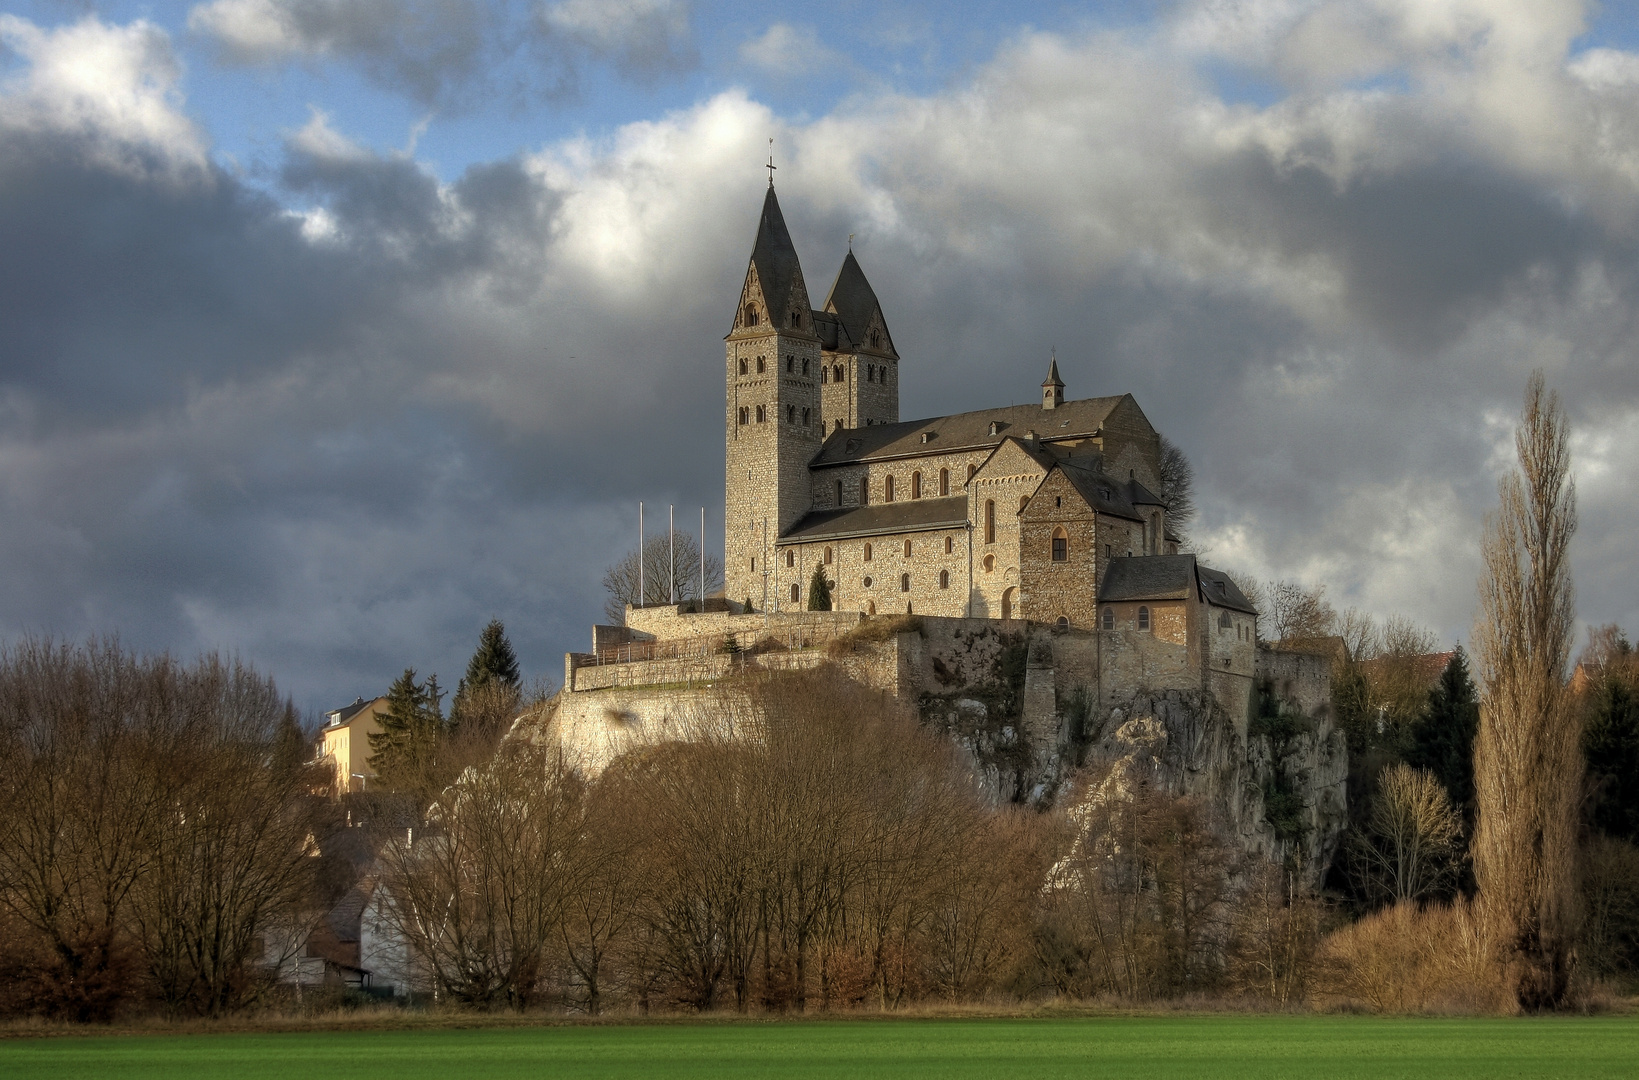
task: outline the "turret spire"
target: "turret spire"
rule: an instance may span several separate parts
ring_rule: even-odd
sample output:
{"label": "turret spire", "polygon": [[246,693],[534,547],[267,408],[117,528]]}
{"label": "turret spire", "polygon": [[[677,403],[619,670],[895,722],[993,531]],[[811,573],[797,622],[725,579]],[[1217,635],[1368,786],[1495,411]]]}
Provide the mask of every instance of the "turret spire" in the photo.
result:
{"label": "turret spire", "polygon": [[1056,347],[1052,354],[1049,372],[1042,385],[1043,392],[1042,405],[1043,409],[1050,410],[1063,404],[1065,384],[1060,377],[1056,363]]}

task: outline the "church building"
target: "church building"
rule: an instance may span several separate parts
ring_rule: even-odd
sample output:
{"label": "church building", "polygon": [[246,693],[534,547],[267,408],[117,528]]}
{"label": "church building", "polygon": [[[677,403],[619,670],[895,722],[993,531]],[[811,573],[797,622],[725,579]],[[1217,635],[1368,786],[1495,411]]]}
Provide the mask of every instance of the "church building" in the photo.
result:
{"label": "church building", "polygon": [[[1112,629],[1118,606],[1099,607],[1100,585],[1119,575],[1124,599],[1133,599],[1132,581],[1167,581],[1162,591],[1183,589],[1232,612],[1237,638],[1250,642],[1253,611],[1230,581],[1179,554],[1161,493],[1160,437],[1130,394],[1069,400],[1055,360],[1050,362],[1038,402],[909,421],[899,419],[900,357],[877,296],[850,249],[821,306],[814,306],[771,182],[726,347],[725,595],[730,602],[771,613],[804,611],[815,566],[823,567],[836,611],[1021,620],[1084,630]],[[1138,576],[1121,561],[1157,558]]]}

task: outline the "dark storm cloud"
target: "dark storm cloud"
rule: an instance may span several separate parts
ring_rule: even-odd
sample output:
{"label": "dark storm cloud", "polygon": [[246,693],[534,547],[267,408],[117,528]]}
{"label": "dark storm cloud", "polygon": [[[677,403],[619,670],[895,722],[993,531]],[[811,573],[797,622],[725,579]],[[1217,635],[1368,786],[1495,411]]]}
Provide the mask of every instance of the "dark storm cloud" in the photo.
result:
{"label": "dark storm cloud", "polygon": [[[586,64],[608,61],[621,76],[646,85],[694,67],[697,61],[687,5],[677,0],[559,0],[537,4],[475,0],[211,0],[192,9],[188,26],[212,43],[219,61],[232,66],[334,61],[355,67],[373,84],[423,103],[458,109],[479,94],[503,93],[526,98],[570,99],[578,96]],[[504,78],[494,74],[511,59],[521,55],[530,62]]]}

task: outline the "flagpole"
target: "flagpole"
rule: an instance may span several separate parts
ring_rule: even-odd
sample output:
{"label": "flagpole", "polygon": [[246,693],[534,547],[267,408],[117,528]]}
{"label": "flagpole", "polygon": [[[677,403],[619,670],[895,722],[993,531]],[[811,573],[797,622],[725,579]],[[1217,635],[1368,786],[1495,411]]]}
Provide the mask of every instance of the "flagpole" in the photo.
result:
{"label": "flagpole", "polygon": [[706,589],[706,560],[705,509],[702,505],[700,513],[700,602],[699,610],[703,615],[705,611]]}
{"label": "flagpole", "polygon": [[639,587],[636,606],[641,607],[644,601],[645,591],[644,566],[645,556],[644,504],[640,499],[639,508]]}
{"label": "flagpole", "polygon": [[669,575],[670,591],[670,603],[675,605],[677,601],[675,543],[674,504],[668,504]]}

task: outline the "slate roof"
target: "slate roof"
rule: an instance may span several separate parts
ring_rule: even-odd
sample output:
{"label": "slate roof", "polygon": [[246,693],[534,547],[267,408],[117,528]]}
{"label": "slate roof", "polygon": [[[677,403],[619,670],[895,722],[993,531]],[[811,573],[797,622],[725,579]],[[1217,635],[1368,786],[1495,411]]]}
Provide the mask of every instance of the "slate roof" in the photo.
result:
{"label": "slate roof", "polygon": [[[865,342],[867,329],[873,315],[881,309],[878,299],[850,249],[847,253],[823,306],[825,312],[834,313],[842,333],[837,340],[842,343],[856,345]],[[890,335],[889,352],[893,352]]]}
{"label": "slate roof", "polygon": [[766,195],[750,262],[755,268],[771,318],[784,318],[780,313],[790,296],[793,281],[799,270],[799,260],[777,200],[774,189],[771,184]]}
{"label": "slate roof", "polygon": [[1165,504],[1141,483],[1133,479],[1122,480],[1101,470],[1102,455],[1095,450],[1061,449],[1048,444],[1044,449],[1065,476],[1093,509],[1101,513],[1141,522],[1146,519],[1138,506]]}
{"label": "slate roof", "polygon": [[[1008,437],[1021,437],[1033,429],[1041,441],[1090,436],[1098,432],[1111,411],[1124,399],[1125,395],[1068,401],[1052,410],[1043,410],[1038,402],[898,423],[837,430],[829,435],[810,467],[820,467],[995,447]],[[923,433],[932,433],[928,442],[922,442]],[[996,435],[989,432],[992,422],[997,425]]]}
{"label": "slate roof", "polygon": [[367,701],[361,697],[357,697],[354,702],[338,709],[329,710],[328,715],[334,714],[337,718],[330,726],[339,726],[346,723],[356,715],[374,703],[378,699],[374,698]]}
{"label": "slate roof", "polygon": [[1199,566],[1193,554],[1111,559],[1099,592],[1100,601],[1187,600],[1199,596],[1216,606],[1255,615],[1256,611],[1230,579],[1221,572]]}
{"label": "slate roof", "polygon": [[927,498],[811,512],[779,538],[782,543],[869,536],[941,528],[964,527],[968,524],[966,496],[951,496],[940,498]]}

